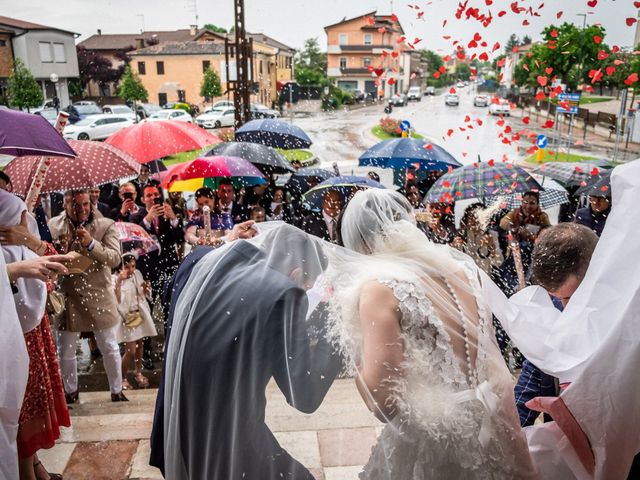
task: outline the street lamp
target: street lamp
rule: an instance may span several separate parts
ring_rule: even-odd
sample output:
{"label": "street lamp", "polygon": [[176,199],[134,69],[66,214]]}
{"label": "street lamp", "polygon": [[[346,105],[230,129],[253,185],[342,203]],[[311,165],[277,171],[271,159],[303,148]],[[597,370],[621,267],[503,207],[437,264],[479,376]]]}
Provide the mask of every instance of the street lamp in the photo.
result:
{"label": "street lamp", "polygon": [[587,27],[586,26],[587,15],[590,15],[594,13],[592,12],[585,12],[587,13],[576,14],[576,16],[580,16],[583,17],[583,24],[582,28],[583,30]]}
{"label": "street lamp", "polygon": [[55,92],[54,104],[57,113],[59,112],[60,102],[59,87],[58,85],[59,77],[56,73],[52,73],[49,78],[52,83],[54,84]]}

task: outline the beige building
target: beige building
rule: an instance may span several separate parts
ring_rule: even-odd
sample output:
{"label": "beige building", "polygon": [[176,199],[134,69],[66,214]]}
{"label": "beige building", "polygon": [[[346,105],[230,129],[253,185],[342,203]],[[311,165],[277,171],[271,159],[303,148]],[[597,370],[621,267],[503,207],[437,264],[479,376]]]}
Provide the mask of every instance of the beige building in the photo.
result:
{"label": "beige building", "polygon": [[[400,37],[404,36],[404,31],[399,22],[395,22],[390,15],[378,15],[373,11],[351,19],[344,19],[339,22],[325,27],[327,38],[327,76],[336,80],[336,85],[346,91],[362,90],[375,96],[390,96],[395,93],[406,91],[410,85],[411,75],[411,54],[408,47]],[[376,71],[386,72],[379,77]]]}

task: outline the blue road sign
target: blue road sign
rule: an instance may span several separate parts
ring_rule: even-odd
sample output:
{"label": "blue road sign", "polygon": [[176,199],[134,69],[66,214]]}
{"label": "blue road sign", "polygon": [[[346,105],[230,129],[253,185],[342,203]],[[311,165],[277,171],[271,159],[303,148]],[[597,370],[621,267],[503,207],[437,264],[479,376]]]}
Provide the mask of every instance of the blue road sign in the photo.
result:
{"label": "blue road sign", "polygon": [[408,131],[411,129],[411,125],[409,121],[407,120],[402,120],[404,121],[400,122],[399,126],[402,131]]}
{"label": "blue road sign", "polygon": [[569,113],[574,115],[578,113],[578,106],[580,102],[581,98],[581,93],[560,93],[557,98],[559,102],[564,102],[566,101],[569,105],[569,109],[564,108],[558,105],[556,108],[556,113]]}
{"label": "blue road sign", "polygon": [[543,134],[539,134],[541,135],[538,135],[536,142],[537,147],[541,149],[545,148],[548,144],[548,138]]}

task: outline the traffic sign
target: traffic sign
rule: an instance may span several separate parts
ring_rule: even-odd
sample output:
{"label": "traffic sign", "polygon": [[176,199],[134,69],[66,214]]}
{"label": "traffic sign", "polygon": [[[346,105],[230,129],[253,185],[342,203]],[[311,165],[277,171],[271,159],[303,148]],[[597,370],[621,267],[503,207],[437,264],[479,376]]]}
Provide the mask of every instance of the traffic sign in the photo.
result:
{"label": "traffic sign", "polygon": [[541,149],[545,148],[548,144],[548,138],[543,134],[539,134],[536,141],[537,148]]}
{"label": "traffic sign", "polygon": [[581,98],[581,93],[559,93],[557,99],[558,97],[558,102],[567,102],[570,108],[568,109],[564,108],[557,104],[556,111],[558,113],[563,113],[578,114],[578,106],[580,102]]}
{"label": "traffic sign", "polygon": [[404,120],[400,122],[399,127],[402,131],[408,131],[411,129],[411,125],[409,121],[408,120]]}

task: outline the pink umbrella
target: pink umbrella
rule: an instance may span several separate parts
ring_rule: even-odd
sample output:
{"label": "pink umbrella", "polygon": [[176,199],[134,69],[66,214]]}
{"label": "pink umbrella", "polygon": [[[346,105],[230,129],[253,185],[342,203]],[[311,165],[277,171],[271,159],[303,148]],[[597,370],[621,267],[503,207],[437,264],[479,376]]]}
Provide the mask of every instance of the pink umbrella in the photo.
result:
{"label": "pink umbrella", "polygon": [[160,250],[160,246],[140,225],[127,222],[116,222],[115,225],[118,232],[118,236],[121,243],[123,252],[127,253],[133,251],[140,256],[151,252]]}
{"label": "pink umbrella", "polygon": [[199,127],[187,122],[166,120],[158,121],[149,121],[145,120],[141,122],[120,130],[107,139],[105,143],[112,145],[128,153],[141,163],[145,163],[178,153],[200,149],[222,142],[218,137]]}
{"label": "pink umbrella", "polygon": [[[87,188],[115,181],[122,178],[136,176],[140,169],[140,164],[132,157],[126,153],[110,145],[101,142],[74,140],[69,140],[69,145],[77,154],[76,158],[60,157],[46,157],[44,161],[49,165],[41,186],[39,185],[41,193],[45,193],[73,189]],[[40,164],[41,157],[37,156],[16,157],[6,166],[4,171],[11,177],[14,192],[26,197]]]}

